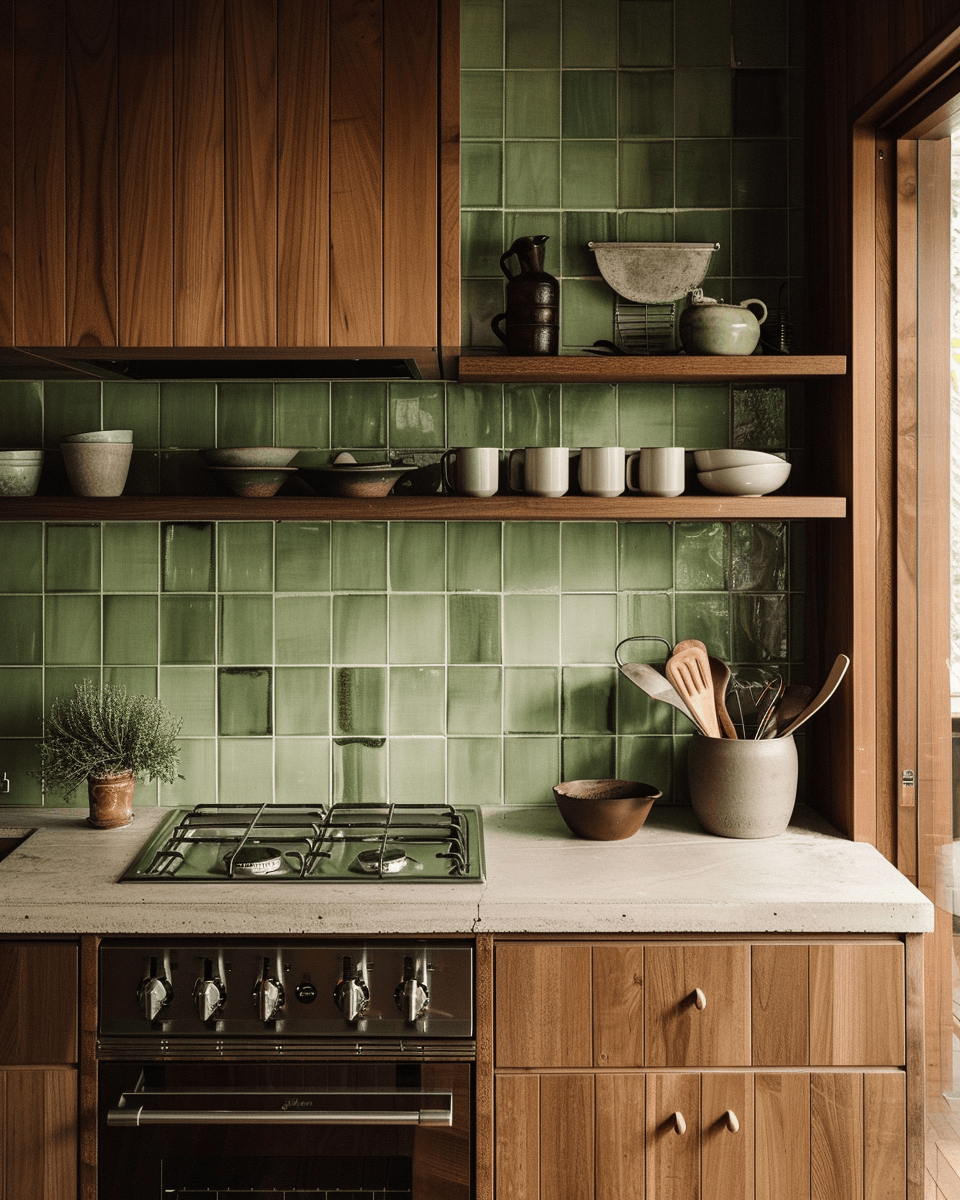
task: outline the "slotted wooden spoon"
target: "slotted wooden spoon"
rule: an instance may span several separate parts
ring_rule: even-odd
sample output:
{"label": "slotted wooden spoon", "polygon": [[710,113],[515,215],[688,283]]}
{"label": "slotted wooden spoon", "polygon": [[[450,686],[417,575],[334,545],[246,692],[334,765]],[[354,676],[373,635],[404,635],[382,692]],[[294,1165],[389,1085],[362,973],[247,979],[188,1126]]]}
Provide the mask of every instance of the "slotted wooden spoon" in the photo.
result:
{"label": "slotted wooden spoon", "polygon": [[706,735],[718,738],[722,736],[718,720],[711,666],[705,645],[693,639],[687,639],[676,647],[666,663],[665,669],[667,677],[693,714]]}

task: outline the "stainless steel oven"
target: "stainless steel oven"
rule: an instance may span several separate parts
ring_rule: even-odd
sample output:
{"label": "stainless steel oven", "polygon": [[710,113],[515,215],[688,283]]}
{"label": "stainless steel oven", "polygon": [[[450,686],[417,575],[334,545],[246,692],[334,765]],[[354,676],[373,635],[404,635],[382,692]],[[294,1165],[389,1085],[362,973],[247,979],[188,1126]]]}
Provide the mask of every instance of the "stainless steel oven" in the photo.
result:
{"label": "stainless steel oven", "polygon": [[359,943],[286,939],[279,941],[106,941],[101,945],[98,1047],[98,1200],[405,1200],[469,1200],[473,1193],[473,949],[470,943],[378,940]]}

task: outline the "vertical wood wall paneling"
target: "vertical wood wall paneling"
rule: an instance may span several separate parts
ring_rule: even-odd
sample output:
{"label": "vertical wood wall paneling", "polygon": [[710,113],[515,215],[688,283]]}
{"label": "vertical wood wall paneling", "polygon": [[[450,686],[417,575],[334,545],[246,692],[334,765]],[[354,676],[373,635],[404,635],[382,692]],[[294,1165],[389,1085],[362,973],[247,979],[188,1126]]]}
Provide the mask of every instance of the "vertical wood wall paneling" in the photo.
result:
{"label": "vertical wood wall paneling", "polygon": [[0,346],[10,347],[14,344],[15,324],[14,279],[14,194],[16,167],[14,140],[14,79],[13,60],[14,38],[14,0],[0,0],[0,163],[4,164],[0,172]]}
{"label": "vertical wood wall paneling", "polygon": [[277,101],[278,130],[277,263],[278,278],[277,339],[279,346],[329,346],[329,14],[327,0],[278,0]]}
{"label": "vertical wood wall paneling", "polygon": [[66,179],[66,344],[76,346],[116,346],[118,338],[117,234],[118,230],[117,41],[118,23],[117,0],[67,0]]}
{"label": "vertical wood wall paneling", "polygon": [[37,0],[29,5],[16,6],[15,147],[16,160],[15,201],[15,265],[16,343],[27,346],[55,346],[65,344],[65,283],[63,266],[65,247],[65,14],[63,0]]}
{"label": "vertical wood wall paneling", "polygon": [[225,97],[226,119],[225,158],[225,288],[226,344],[232,346],[276,346],[277,333],[277,0],[227,0],[225,15]]}
{"label": "vertical wood wall paneling", "polygon": [[175,346],[224,346],[224,62],[223,46],[224,0],[209,0],[201,5],[192,0],[175,0],[174,130],[175,146],[174,183],[174,316]]}
{"label": "vertical wood wall paneling", "polygon": [[382,9],[380,0],[331,0],[331,59],[330,232],[331,236],[330,301],[331,346],[379,346],[383,344],[383,193],[382,146],[383,82]]}
{"label": "vertical wood wall paneling", "polygon": [[173,0],[120,0],[119,27],[119,345],[124,346],[164,347],[174,345],[174,225],[173,202],[174,131],[173,120]]}
{"label": "vertical wood wall paneling", "polygon": [[386,345],[433,345],[437,344],[438,302],[438,0],[384,0],[384,54],[383,211],[384,303],[383,336]]}
{"label": "vertical wood wall paneling", "polygon": [[459,0],[440,0],[440,99],[439,275],[440,301],[438,338],[442,355],[444,378],[456,378],[456,359],[461,344],[460,271],[460,11]]}

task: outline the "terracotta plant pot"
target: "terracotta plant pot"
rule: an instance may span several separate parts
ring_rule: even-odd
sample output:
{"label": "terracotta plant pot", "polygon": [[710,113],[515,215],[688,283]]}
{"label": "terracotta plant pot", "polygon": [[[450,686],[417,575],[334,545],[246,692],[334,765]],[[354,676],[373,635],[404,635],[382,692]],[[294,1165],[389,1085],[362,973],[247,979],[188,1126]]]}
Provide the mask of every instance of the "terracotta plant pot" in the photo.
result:
{"label": "terracotta plant pot", "polygon": [[133,772],[125,772],[117,775],[99,778],[92,777],[88,778],[89,813],[88,823],[95,828],[105,829],[118,828],[128,825],[133,820],[133,798],[135,783],[135,776]]}

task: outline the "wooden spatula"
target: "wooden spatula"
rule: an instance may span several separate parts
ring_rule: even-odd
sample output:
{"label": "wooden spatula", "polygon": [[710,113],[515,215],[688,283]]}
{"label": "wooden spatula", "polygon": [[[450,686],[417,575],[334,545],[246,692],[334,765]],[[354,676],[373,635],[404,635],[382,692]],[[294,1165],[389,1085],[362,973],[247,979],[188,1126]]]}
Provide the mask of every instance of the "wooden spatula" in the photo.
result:
{"label": "wooden spatula", "polygon": [[640,663],[620,663],[620,669],[624,676],[653,699],[670,704],[702,731],[697,719],[676,691],[670,682],[652,666]]}
{"label": "wooden spatula", "polygon": [[738,735],[728,711],[725,700],[726,692],[731,676],[731,671],[729,665],[723,661],[711,655],[708,659],[710,666],[716,712],[723,735],[728,738],[737,739]]}
{"label": "wooden spatula", "polygon": [[693,639],[689,639],[677,645],[666,664],[666,676],[692,713],[707,736],[721,738],[721,733],[717,713],[712,676],[708,653],[704,644]]}

